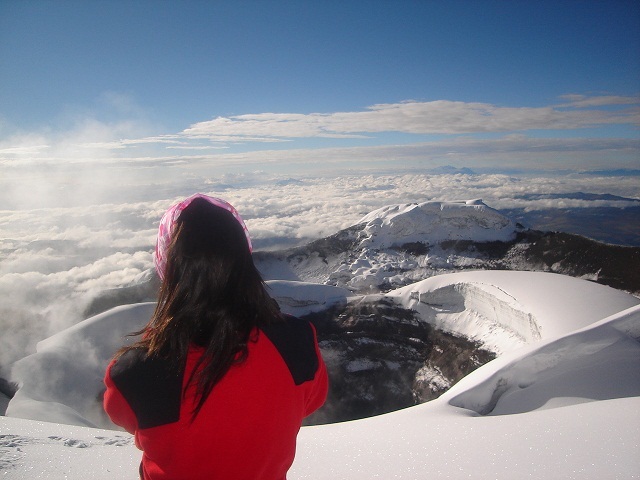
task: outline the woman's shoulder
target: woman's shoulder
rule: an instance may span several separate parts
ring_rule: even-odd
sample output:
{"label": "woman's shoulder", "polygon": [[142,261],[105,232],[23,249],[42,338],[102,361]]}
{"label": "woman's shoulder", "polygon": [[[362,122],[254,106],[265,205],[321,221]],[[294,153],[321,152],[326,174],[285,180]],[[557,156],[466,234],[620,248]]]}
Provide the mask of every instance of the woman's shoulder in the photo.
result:
{"label": "woman's shoulder", "polygon": [[311,347],[315,347],[316,337],[315,329],[312,323],[306,320],[290,315],[282,315],[279,321],[275,321],[259,327],[271,341],[278,344],[288,345],[290,346],[294,345]]}
{"label": "woman's shoulder", "polygon": [[136,347],[127,350],[123,353],[114,361],[110,367],[110,375],[115,382],[135,382],[142,378],[167,379],[181,377],[179,370],[174,362],[168,359],[158,356],[148,356],[145,348],[140,347]]}
{"label": "woman's shoulder", "polygon": [[120,353],[116,355],[113,365],[114,367],[117,366],[120,368],[125,368],[139,363],[144,362],[146,355],[147,350],[142,347],[129,347]]}
{"label": "woman's shoulder", "polygon": [[314,378],[319,365],[317,350],[317,342],[314,327],[309,321],[286,315],[279,322],[275,322],[259,327],[275,347],[287,365],[296,384],[299,385]]}
{"label": "woman's shoulder", "polygon": [[114,384],[125,398],[133,410],[137,418],[140,428],[147,428],[177,421],[179,415],[182,384],[182,372],[177,370],[174,363],[161,357],[147,355],[145,348],[130,348],[112,363],[108,373]]}

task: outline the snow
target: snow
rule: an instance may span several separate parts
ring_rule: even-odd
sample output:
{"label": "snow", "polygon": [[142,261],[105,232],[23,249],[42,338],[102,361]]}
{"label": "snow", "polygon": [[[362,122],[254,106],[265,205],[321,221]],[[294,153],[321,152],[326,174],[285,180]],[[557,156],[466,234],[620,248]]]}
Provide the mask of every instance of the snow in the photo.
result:
{"label": "snow", "polygon": [[640,419],[637,399],[625,398],[577,405],[518,415],[487,417],[474,416],[462,409],[457,410],[438,401],[363,421],[324,426],[303,428],[299,436],[297,456],[289,475],[290,479],[431,479],[509,479],[536,478],[567,479],[638,478],[640,470],[638,455],[640,436],[637,426]]}
{"label": "snow", "polygon": [[[583,280],[546,273],[482,271],[441,275],[391,292],[385,296],[417,311],[422,319],[493,345],[502,355],[461,380],[437,400],[373,418],[328,425],[301,428],[296,458],[288,479],[370,479],[469,478],[480,479],[547,478],[640,478],[640,301],[631,295]],[[120,345],[122,335],[145,324],[154,305],[140,304],[120,307],[93,317],[38,344],[37,353],[18,362],[15,368],[22,381],[19,392],[9,404],[8,417],[0,417],[0,469],[4,479],[45,478],[81,479],[89,474],[96,479],[135,478],[140,456],[128,434],[68,424],[99,425],[98,415],[77,398],[91,392],[94,405],[96,381],[111,353]],[[339,288],[290,282],[270,282],[274,295],[298,313],[349,300],[347,291]]]}
{"label": "snow", "polygon": [[350,291],[346,289],[328,285],[314,284],[296,281],[274,280],[266,282],[270,293],[278,302],[283,312],[296,316],[301,316],[310,313],[324,310],[334,305],[341,304],[345,304],[352,295]]}
{"label": "snow", "polygon": [[583,327],[621,310],[639,304],[640,300],[624,292],[582,279],[542,272],[502,271],[472,271],[468,272],[438,275],[388,293],[388,297],[408,308],[416,310],[424,320],[440,328],[460,334],[481,342],[488,348],[500,353],[505,352],[537,340],[554,337]]}
{"label": "snow", "polygon": [[12,380],[19,382],[19,389],[7,408],[6,415],[37,420],[45,420],[66,424],[113,428],[97,399],[104,388],[103,383],[104,371],[111,357],[124,342],[127,334],[142,329],[155,309],[155,303],[142,303],[133,305],[121,306],[83,321],[37,344],[35,353],[15,362],[12,371]]}
{"label": "snow", "polygon": [[[451,202],[431,202],[391,205],[372,212],[350,227],[329,238],[321,245],[277,257],[262,256],[258,262],[260,271],[265,278],[295,280],[317,283],[326,283],[342,286],[356,292],[373,292],[400,287],[431,276],[442,270],[484,268],[488,262],[474,245],[497,241],[511,241],[515,239],[518,228],[511,220],[478,200]],[[446,241],[471,241],[464,254],[454,254],[448,245],[442,243]]]}
{"label": "snow", "polygon": [[516,226],[510,219],[484,204],[481,200],[415,203],[387,206],[371,212],[356,223],[367,223],[361,235],[360,248],[386,248],[403,243],[422,242],[425,238],[433,244],[446,240],[473,240],[479,242],[499,240],[504,241],[513,239]]}
{"label": "snow", "polygon": [[103,479],[117,479],[136,478],[140,459],[131,435],[111,430],[104,430],[0,416],[0,476],[4,479],[54,480],[58,479],[79,480],[88,478]]}

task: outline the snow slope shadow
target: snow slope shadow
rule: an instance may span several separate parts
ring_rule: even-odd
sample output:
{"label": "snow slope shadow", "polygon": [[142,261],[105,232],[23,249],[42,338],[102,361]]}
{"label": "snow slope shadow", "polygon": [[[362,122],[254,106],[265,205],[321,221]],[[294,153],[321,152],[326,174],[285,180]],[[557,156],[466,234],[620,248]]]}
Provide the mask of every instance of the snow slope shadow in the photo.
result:
{"label": "snow slope shadow", "polygon": [[640,356],[640,306],[635,306],[584,329],[549,342],[505,363],[501,362],[502,367],[475,386],[451,398],[449,404],[471,410],[481,415],[505,415],[528,412],[541,409],[554,408],[586,402],[640,396],[640,373],[637,369],[637,363]]}

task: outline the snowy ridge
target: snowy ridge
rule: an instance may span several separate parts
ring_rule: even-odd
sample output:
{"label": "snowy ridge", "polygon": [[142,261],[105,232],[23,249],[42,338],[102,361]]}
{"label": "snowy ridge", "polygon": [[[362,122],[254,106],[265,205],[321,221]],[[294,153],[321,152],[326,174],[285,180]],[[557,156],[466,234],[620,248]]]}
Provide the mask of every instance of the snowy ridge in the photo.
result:
{"label": "snowy ridge", "polygon": [[[474,372],[444,395],[451,405],[475,411],[483,415],[504,415],[569,405],[591,401],[638,396],[640,392],[640,373],[637,369],[640,352],[640,305],[637,305],[580,330],[504,356],[488,368],[477,378]],[[465,391],[456,395],[459,389]],[[493,369],[493,374],[486,376]]]}
{"label": "snowy ridge", "polygon": [[506,241],[513,239],[515,234],[515,225],[510,219],[484,204],[481,200],[470,200],[450,202],[427,202],[388,206],[374,211],[362,218],[358,224],[366,224],[360,235],[359,248],[387,248],[399,245],[399,243],[426,242],[433,244],[446,240],[472,240],[480,242],[497,240]]}
{"label": "snowy ridge", "polygon": [[125,343],[132,340],[127,335],[142,328],[148,321],[155,308],[155,303],[143,303],[118,307],[90,318],[38,343],[35,353],[15,362],[11,375],[19,384],[19,388],[7,407],[6,415],[16,417],[93,427],[114,428],[107,417],[98,401],[104,388],[103,380],[105,368],[113,354]]}
{"label": "snowy ridge", "polygon": [[[509,332],[516,340],[522,343],[530,343],[541,339],[540,328],[534,316],[522,305],[497,286],[476,283],[453,284],[435,290],[417,294],[419,302],[433,309],[436,313],[436,327],[460,332],[463,328],[455,326],[458,322],[443,318],[446,313],[466,312],[459,319],[464,322],[467,315],[469,320]],[[497,335],[491,331],[481,337],[485,344]]]}
{"label": "snowy ridge", "polygon": [[253,256],[257,266],[265,279],[282,279],[325,284],[346,288],[357,294],[387,292],[440,274],[464,270],[517,270],[553,272],[588,279],[631,292],[640,292],[639,279],[633,272],[640,268],[637,252],[632,249],[601,244],[579,236],[550,232],[541,232],[523,229],[508,218],[477,200],[456,202],[430,202],[387,206],[377,210],[362,218],[360,222],[331,235],[302,246],[279,251],[262,251]]}
{"label": "snowy ridge", "polygon": [[561,275],[537,272],[499,271],[475,271],[435,276],[388,293],[388,297],[408,308],[416,310],[423,320],[445,330],[479,341],[488,348],[501,354],[537,341],[555,337],[589,325],[622,309],[637,305],[640,300],[623,292],[584,280]]}
{"label": "snowy ridge", "polygon": [[395,288],[429,277],[442,270],[451,270],[455,268],[481,268],[485,265],[477,252],[469,255],[457,255],[442,248],[439,244],[445,241],[465,241],[480,243],[499,241],[504,242],[515,240],[517,228],[511,220],[478,200],[454,202],[427,202],[387,206],[371,212],[354,225],[320,241],[282,253],[261,253],[257,259],[257,266],[266,279],[282,279],[329,284],[346,288],[356,293],[373,292]]}
{"label": "snowy ridge", "polygon": [[[495,271],[477,271],[436,276],[394,291],[382,296],[418,313],[421,320],[482,343],[488,348],[499,353],[509,352],[542,338],[547,339],[587,326],[617,312],[640,303],[639,299],[611,288],[571,277],[546,273]],[[16,362],[11,375],[21,386],[7,408],[7,415],[18,417],[105,428],[112,426],[97,400],[103,388],[102,381],[105,366],[115,351],[126,341],[132,341],[127,335],[142,328],[153,313],[153,302],[118,307],[88,319],[39,343],[35,353]],[[284,312],[300,315],[317,311],[349,301],[349,291],[337,287],[281,281],[268,283],[272,294],[281,303]]]}
{"label": "snowy ridge", "polygon": [[[297,456],[291,478],[312,479],[348,478],[364,479],[379,478],[415,479],[420,478],[477,479],[562,478],[640,478],[640,459],[637,455],[640,433],[640,342],[626,333],[640,329],[640,307],[636,306],[579,331],[491,362],[470,375],[438,399],[415,407],[361,421],[302,429]],[[361,438],[367,438],[366,446],[362,446]]]}

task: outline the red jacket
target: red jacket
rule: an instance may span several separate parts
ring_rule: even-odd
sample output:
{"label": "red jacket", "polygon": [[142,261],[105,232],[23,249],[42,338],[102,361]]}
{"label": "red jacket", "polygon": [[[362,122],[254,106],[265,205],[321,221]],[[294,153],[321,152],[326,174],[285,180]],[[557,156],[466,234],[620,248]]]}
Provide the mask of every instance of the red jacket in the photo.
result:
{"label": "red jacket", "polygon": [[318,347],[315,330],[310,323],[288,316],[287,321],[269,326],[254,332],[258,340],[249,342],[247,361],[233,367],[213,389],[193,423],[191,418],[195,397],[195,387],[190,386],[182,398],[184,387],[202,351],[196,347],[190,349],[183,376],[168,373],[167,362],[160,359],[145,359],[142,350],[130,350],[108,366],[105,377],[106,390],[103,407],[112,421],[135,435],[136,444],[143,452],[141,475],[144,479],[166,479],[283,480],[294,459],[297,435],[302,419],[320,407],[325,402],[328,386],[327,372]]}

